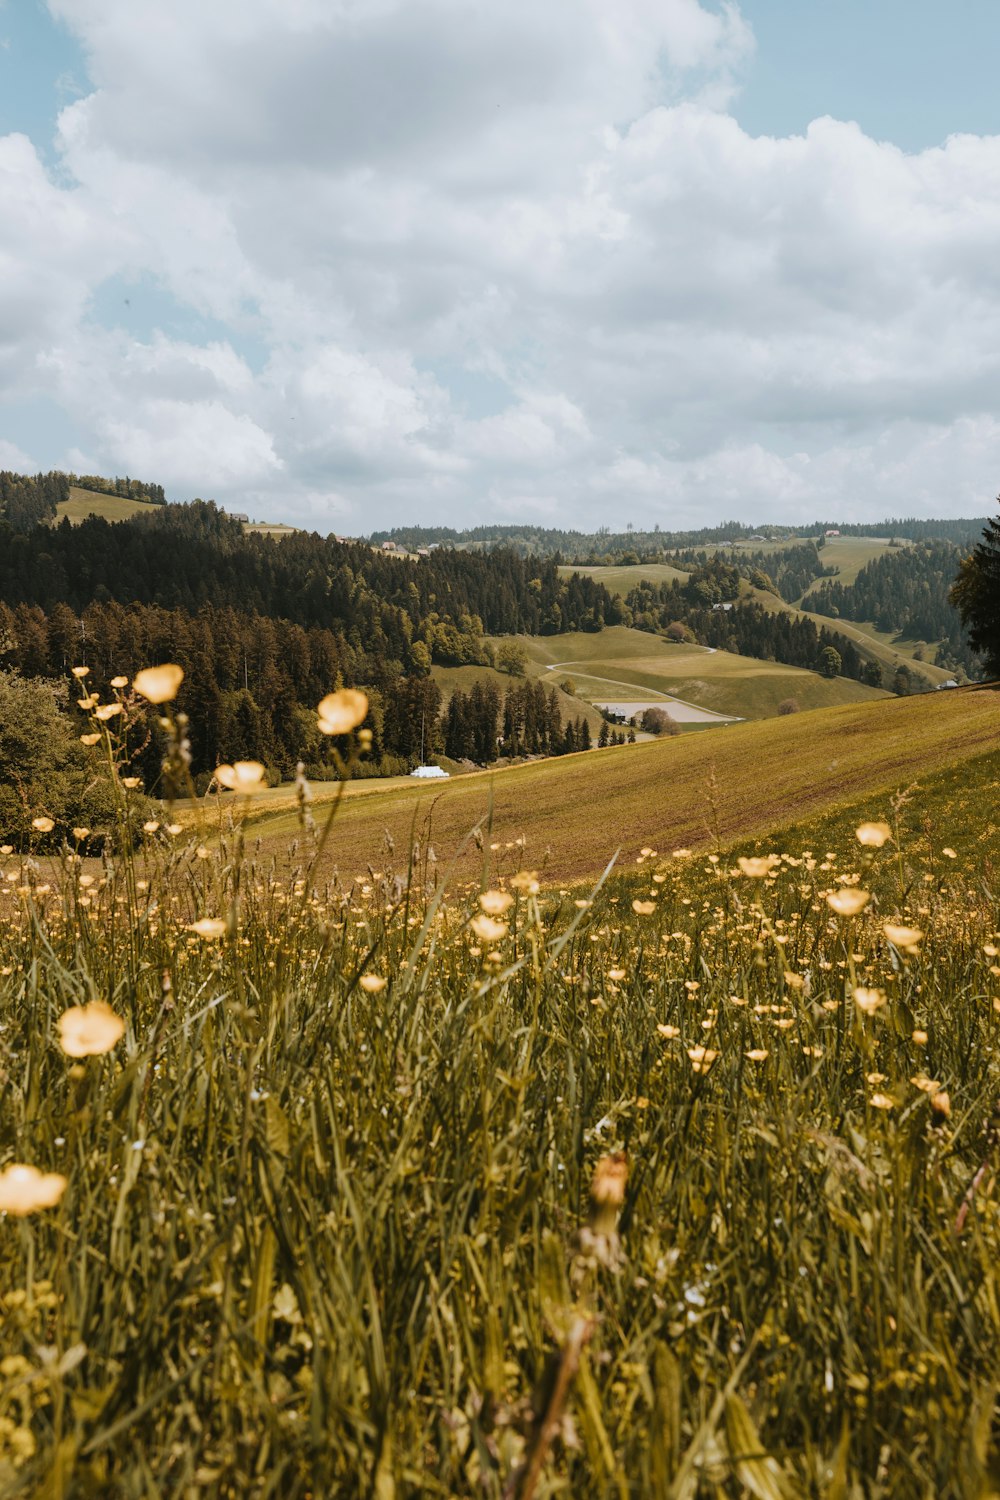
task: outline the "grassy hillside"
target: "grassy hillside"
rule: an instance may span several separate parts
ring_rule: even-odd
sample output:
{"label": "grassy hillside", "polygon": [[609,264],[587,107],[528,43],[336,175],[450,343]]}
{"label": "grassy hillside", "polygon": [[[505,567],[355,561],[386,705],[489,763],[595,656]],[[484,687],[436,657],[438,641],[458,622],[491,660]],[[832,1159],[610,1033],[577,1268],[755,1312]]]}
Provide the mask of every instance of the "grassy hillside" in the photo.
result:
{"label": "grassy hillside", "polygon": [[[727,843],[803,819],[992,751],[1000,731],[1000,690],[971,688],[907,699],[888,699],[766,721],[703,730],[699,735],[570,756],[523,767],[468,776],[447,785],[416,785],[345,799],[333,843],[335,863],[352,872],[384,861],[387,831],[397,848],[407,848],[413,827],[445,857],[480,819],[491,818],[489,837],[505,845],[523,836],[528,842],[525,858],[563,882],[597,872],[620,847],[628,860],[645,844],[664,850]],[[268,849],[279,852],[296,829],[293,814],[253,819]]]}
{"label": "grassy hillside", "polygon": [[138,501],[120,496],[103,494],[75,487],[70,488],[70,498],[57,506],[57,522],[65,518],[75,525],[92,515],[111,521],[126,520],[135,515],[148,513],[153,507],[150,503]]}
{"label": "grassy hillside", "polygon": [[[893,538],[868,536],[844,536],[827,539],[819,555],[824,565],[838,568],[837,581],[845,585],[852,584],[863,567],[890,548]],[[905,546],[910,544],[902,540],[898,545]],[[803,602],[809,596],[807,589]]]}
{"label": "grassy hillside", "polygon": [[802,710],[876,699],[879,693],[847,679],[826,680],[817,674],[789,666],[695,646],[674,645],[651,633],[615,626],[598,633],[570,633],[558,636],[525,638],[533,671],[557,680],[565,676],[571,678],[579,694],[591,701],[670,695],[716,713],[743,718],[773,717],[783,699],[796,698]]}

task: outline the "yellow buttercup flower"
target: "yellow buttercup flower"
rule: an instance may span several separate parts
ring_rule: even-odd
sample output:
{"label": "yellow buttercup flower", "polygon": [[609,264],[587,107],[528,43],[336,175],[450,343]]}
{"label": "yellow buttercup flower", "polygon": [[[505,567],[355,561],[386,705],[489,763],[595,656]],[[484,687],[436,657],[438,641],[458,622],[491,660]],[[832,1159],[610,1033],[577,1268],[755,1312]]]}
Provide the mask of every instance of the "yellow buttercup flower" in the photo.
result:
{"label": "yellow buttercup flower", "polygon": [[845,888],[828,894],[826,899],[830,907],[838,914],[842,916],[854,916],[860,913],[868,904],[871,898],[869,892],[856,888]]}
{"label": "yellow buttercup flower", "polygon": [[67,1179],[59,1173],[43,1173],[33,1166],[12,1162],[0,1172],[0,1211],[20,1217],[54,1206],[58,1203],[67,1185]]}
{"label": "yellow buttercup flower", "polygon": [[172,663],[167,663],[143,669],[137,673],[133,681],[134,689],[151,703],[158,704],[170,701],[176,697],[184,677],[184,671],[180,666]]}
{"label": "yellow buttercup flower", "polygon": [[362,723],[368,712],[369,702],[366,694],[356,689],[342,689],[324,697],[317,707],[318,725],[320,732],[326,735],[337,735],[347,733],[356,728]]}
{"label": "yellow buttercup flower", "polygon": [[855,835],[859,842],[865,846],[878,848],[883,846],[892,836],[891,826],[883,822],[864,822],[856,828]]}
{"label": "yellow buttercup flower", "polygon": [[72,1008],[63,1013],[58,1022],[61,1049],[67,1055],[75,1058],[107,1054],[121,1040],[125,1030],[125,1022],[104,1001],[95,1001],[85,1005]]}
{"label": "yellow buttercup flower", "polygon": [[223,786],[238,793],[246,795],[266,788],[266,769],[263,764],[255,761],[237,761],[232,765],[224,764],[217,767],[215,773],[215,779]]}

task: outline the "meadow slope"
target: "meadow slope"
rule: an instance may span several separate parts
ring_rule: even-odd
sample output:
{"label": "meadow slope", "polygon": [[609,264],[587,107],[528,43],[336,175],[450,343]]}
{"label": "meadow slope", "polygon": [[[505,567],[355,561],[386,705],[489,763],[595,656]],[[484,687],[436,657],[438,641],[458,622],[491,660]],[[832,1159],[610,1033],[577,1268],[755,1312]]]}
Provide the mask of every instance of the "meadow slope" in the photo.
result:
{"label": "meadow slope", "polygon": [[[1000,690],[975,687],[938,694],[840,707],[766,721],[703,730],[697,735],[581,754],[461,778],[445,786],[415,783],[376,794],[346,796],[341,807],[328,858],[345,874],[362,872],[366,865],[400,867],[413,835],[445,861],[475,825],[486,819],[489,841],[504,844],[526,838],[525,862],[564,883],[596,874],[619,849],[628,860],[643,846],[701,848],[728,844],[819,814],[996,749],[1000,742]],[[294,813],[255,814],[251,820],[269,852],[282,853],[297,826]]]}

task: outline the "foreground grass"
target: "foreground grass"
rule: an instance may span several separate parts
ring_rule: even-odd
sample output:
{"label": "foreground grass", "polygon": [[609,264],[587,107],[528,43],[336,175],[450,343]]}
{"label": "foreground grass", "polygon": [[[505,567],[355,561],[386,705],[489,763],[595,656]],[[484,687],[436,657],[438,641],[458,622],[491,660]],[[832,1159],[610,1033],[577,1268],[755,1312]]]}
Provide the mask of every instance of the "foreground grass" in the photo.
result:
{"label": "foreground grass", "polygon": [[[893,824],[896,841],[862,849],[845,806],[770,843],[767,876],[746,875],[732,853],[642,850],[631,872],[590,893],[535,888],[514,872],[529,855],[479,833],[476,875],[464,884],[428,863],[314,889],[310,836],[287,882],[245,854],[236,828],[213,850],[183,833],[95,880],[67,856],[51,877],[8,855],[0,927],[0,1135],[4,1156],[66,1175],[60,1205],[22,1221],[0,1219],[0,1493],[79,1496],[314,1495],[984,1496],[996,1492],[1000,1231],[995,1200],[998,985],[997,826],[969,812],[995,805],[996,755],[941,772],[918,797],[869,794],[866,811]],[[57,1043],[60,1014],[101,997],[127,1022],[111,1054],[70,1062]],[[609,1166],[627,1177],[622,1204],[593,1202],[590,1182]],[[826,893],[862,886],[873,898],[857,917],[837,916]],[[481,889],[505,889],[515,899],[494,928],[482,923]],[[225,919],[226,935],[206,941],[188,926],[203,915]],[[919,932],[888,942],[886,920]],[[854,992],[887,997],[868,1014]]]}

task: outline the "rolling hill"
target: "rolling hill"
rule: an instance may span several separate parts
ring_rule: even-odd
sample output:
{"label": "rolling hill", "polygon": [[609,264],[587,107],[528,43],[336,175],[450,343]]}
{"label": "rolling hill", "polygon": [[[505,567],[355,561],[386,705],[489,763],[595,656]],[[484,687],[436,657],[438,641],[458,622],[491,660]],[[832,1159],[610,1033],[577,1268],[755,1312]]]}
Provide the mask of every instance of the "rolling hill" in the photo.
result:
{"label": "rolling hill", "polygon": [[[413,783],[374,793],[369,782],[347,790],[330,845],[332,862],[347,874],[404,863],[412,832],[445,862],[474,826],[484,820],[484,838],[502,850],[525,838],[524,852],[515,849],[517,861],[545,870],[548,878],[564,882],[595,874],[620,848],[627,863],[646,845],[662,850],[723,846],[855,803],[987,754],[996,759],[1000,717],[1000,689],[979,686],[938,694],[841,706],[807,714],[704,730],[697,735],[575,755],[505,770],[468,775],[444,786]],[[257,809],[250,818],[267,847],[280,856],[297,824],[292,811],[269,814]],[[464,863],[480,858],[474,847]],[[387,834],[396,853],[388,854]]]}

